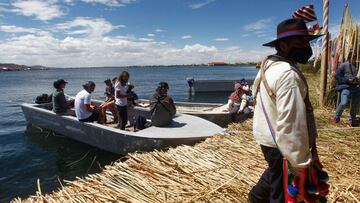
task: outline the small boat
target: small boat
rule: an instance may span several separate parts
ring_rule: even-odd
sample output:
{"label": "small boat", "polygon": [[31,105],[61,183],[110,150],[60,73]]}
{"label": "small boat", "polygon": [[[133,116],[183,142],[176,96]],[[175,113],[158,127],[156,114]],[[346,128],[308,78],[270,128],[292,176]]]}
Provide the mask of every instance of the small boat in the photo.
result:
{"label": "small boat", "polygon": [[[179,113],[175,117],[171,125],[166,127],[158,127],[152,126],[140,131],[134,132],[123,130],[109,126],[96,123],[91,123],[79,122],[75,116],[63,116],[57,115],[52,111],[52,103],[38,104],[31,104],[25,103],[20,105],[28,123],[32,123],[43,128],[48,129],[73,139],[110,152],[123,155],[130,152],[141,151],[150,151],[163,149],[168,147],[172,147],[184,144],[190,145],[203,140],[216,134],[222,133],[224,129],[214,123],[198,117]],[[130,115],[140,114],[147,115],[147,108],[133,108]]]}
{"label": "small boat", "polygon": [[[230,92],[234,90],[234,86],[235,82],[241,81],[240,80],[196,80],[192,78],[189,79],[187,79],[187,82],[189,86],[189,88],[194,89],[194,91],[198,93],[201,92],[207,92],[205,93],[214,92]],[[250,86],[253,84],[253,79],[247,79],[249,87]]]}

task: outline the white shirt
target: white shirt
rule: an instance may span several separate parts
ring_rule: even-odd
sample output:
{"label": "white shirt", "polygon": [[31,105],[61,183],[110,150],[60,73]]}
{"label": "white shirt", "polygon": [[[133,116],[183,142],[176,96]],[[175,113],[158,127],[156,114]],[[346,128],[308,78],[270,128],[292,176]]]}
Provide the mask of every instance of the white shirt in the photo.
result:
{"label": "white shirt", "polygon": [[89,118],[92,114],[92,112],[87,111],[86,108],[85,104],[91,104],[91,94],[89,93],[84,89],[77,94],[75,98],[75,105],[74,103],[76,116],[79,119],[84,119]]}
{"label": "white shirt", "polygon": [[[263,84],[260,79],[260,70],[254,82],[254,90],[260,83],[260,90],[256,96],[256,104],[254,113],[253,132],[255,139],[257,143],[266,146],[275,148],[278,146],[282,154],[290,163],[294,167],[307,167],[311,160],[311,153],[309,147],[309,141],[306,118],[306,111],[304,99],[308,91],[304,82],[300,77],[299,74],[292,70],[290,64],[285,62],[275,62],[266,70],[265,75],[267,81],[272,91],[276,96],[276,101],[274,102],[268,94]],[[275,132],[276,145],[270,132],[261,103],[260,94],[271,124]],[[270,64],[272,61],[268,59],[266,66]]]}
{"label": "white shirt", "polygon": [[127,97],[121,98],[116,98],[118,90],[119,92],[120,90],[120,94],[123,95],[127,95],[128,85],[123,85],[119,82],[118,81],[115,85],[115,104],[118,106],[127,106]]}

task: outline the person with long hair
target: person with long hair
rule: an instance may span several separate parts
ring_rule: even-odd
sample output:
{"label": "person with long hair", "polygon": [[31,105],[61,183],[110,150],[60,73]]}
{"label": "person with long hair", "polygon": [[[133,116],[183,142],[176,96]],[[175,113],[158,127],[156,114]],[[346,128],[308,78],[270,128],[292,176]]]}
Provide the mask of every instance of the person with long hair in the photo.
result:
{"label": "person with long hair", "polygon": [[127,105],[128,101],[127,101],[128,81],[130,77],[129,73],[127,71],[123,71],[117,78],[117,80],[115,84],[115,103],[119,112],[120,118],[121,120],[119,124],[120,129],[125,130],[128,120]]}

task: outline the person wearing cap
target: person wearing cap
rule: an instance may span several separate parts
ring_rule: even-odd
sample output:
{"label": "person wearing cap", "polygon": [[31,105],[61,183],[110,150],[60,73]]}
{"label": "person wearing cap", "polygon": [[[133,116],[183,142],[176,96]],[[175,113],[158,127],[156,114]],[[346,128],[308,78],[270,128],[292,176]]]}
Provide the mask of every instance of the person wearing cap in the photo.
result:
{"label": "person wearing cap", "polygon": [[312,153],[310,148],[315,143],[316,129],[311,104],[309,100],[307,83],[305,78],[296,63],[306,64],[312,55],[312,49],[309,42],[317,38],[322,35],[309,35],[304,21],[300,19],[289,19],[280,23],[277,28],[277,39],[268,43],[263,45],[264,46],[275,48],[278,53],[266,57],[254,82],[254,97],[256,100],[253,122],[253,132],[255,140],[260,146],[268,166],[257,183],[250,191],[248,197],[249,202],[256,203],[268,202],[275,203],[285,202],[285,197],[283,177],[283,159],[284,157],[294,170],[297,177],[299,177],[299,186],[298,190],[297,201],[303,201],[306,196],[306,190],[304,184],[307,170],[312,160]]}
{"label": "person wearing cap", "polygon": [[168,83],[164,82],[159,82],[157,89],[156,87],[156,92],[150,98],[150,105],[151,123],[153,126],[162,127],[170,125],[174,116],[176,113],[176,108],[173,100],[168,94],[169,87]]}
{"label": "person wearing cap", "polygon": [[95,89],[96,85],[93,81],[89,81],[84,84],[83,85],[83,90],[78,93],[77,94],[75,98],[75,110],[76,116],[80,122],[91,122],[98,121],[99,119],[99,111],[101,111],[101,107],[99,110],[91,101],[91,94]]}
{"label": "person wearing cap", "polygon": [[126,126],[128,122],[128,114],[127,110],[128,100],[127,102],[128,81],[130,76],[128,72],[123,70],[117,78],[117,80],[115,86],[115,103],[117,107],[120,116],[120,120],[121,120],[119,124],[120,129],[125,130]]}
{"label": "person wearing cap", "polygon": [[241,84],[239,83],[235,83],[234,88],[234,92],[229,96],[227,106],[227,110],[231,119],[232,123],[236,121],[236,116],[242,113],[247,117],[251,112],[251,108],[250,110],[247,106],[247,97],[242,88],[243,88]]}
{"label": "person wearing cap", "polygon": [[106,86],[104,96],[105,94],[105,100],[100,106],[102,110],[101,115],[104,115],[100,117],[103,119],[99,122],[102,123],[106,123],[106,110],[108,110],[113,114],[114,120],[113,122],[117,124],[119,123],[119,114],[116,106],[114,102],[115,100],[115,89],[110,79],[106,79],[104,82]]}
{"label": "person wearing cap", "polygon": [[54,81],[53,85],[55,89],[54,93],[52,94],[53,112],[60,115],[71,115],[71,113],[70,109],[72,106],[74,101],[72,100],[67,101],[65,97],[64,90],[67,83],[66,81],[62,79],[58,79],[57,81]]}

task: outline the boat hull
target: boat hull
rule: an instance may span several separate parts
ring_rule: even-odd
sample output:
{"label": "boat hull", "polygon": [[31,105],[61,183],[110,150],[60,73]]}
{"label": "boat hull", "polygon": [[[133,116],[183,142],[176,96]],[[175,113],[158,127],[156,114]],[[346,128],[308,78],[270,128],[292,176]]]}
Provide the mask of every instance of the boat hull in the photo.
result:
{"label": "boat hull", "polygon": [[[57,115],[51,111],[36,107],[39,105],[27,104],[22,104],[21,106],[25,117],[28,122],[63,135],[70,138],[90,145],[110,152],[123,155],[130,152],[141,151],[152,151],[156,149],[160,150],[169,147],[177,146],[182,144],[186,144],[190,145],[205,139],[223,130],[217,126],[211,126],[213,134],[210,131],[198,136],[191,136],[187,137],[183,135],[176,137],[169,135],[168,137],[163,135],[157,137],[156,132],[161,132],[154,126],[139,132],[130,132],[94,123],[79,122],[74,116],[63,116]],[[171,133],[170,129],[164,129],[165,133],[167,131]]]}

